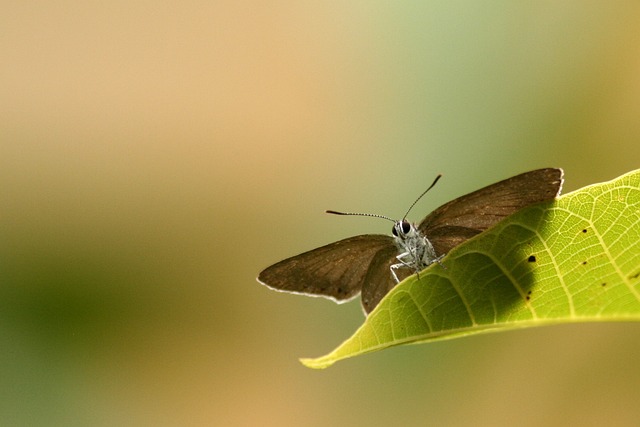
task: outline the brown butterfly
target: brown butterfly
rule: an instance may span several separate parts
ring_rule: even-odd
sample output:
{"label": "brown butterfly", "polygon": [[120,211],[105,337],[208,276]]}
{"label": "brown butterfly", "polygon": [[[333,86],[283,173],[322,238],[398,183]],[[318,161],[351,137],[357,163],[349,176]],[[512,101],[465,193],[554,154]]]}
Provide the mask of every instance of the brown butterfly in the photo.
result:
{"label": "brown butterfly", "polygon": [[[488,186],[442,205],[416,225],[404,219],[394,220],[380,215],[344,213],[333,211],[326,212],[343,215],[362,215],[380,217],[394,222],[392,236],[373,234],[350,237],[281,261],[263,270],[258,277],[259,282],[275,290],[312,296],[326,297],[340,303],[349,301],[361,293],[362,305],[367,315],[399,281],[441,259],[453,248],[494,225],[508,216],[527,206],[552,200],[560,193],[563,181],[563,169],[547,168],[524,173]],[[427,191],[438,181],[439,175]]]}

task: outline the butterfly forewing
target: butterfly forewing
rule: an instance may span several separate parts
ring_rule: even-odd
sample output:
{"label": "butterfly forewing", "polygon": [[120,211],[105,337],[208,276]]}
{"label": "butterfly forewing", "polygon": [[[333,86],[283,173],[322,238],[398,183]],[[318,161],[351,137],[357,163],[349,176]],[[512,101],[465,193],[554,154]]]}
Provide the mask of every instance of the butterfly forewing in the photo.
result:
{"label": "butterfly forewing", "polygon": [[[326,297],[339,302],[347,301],[359,294],[371,268],[379,270],[380,257],[376,255],[382,250],[392,258],[397,251],[393,238],[383,235],[359,235],[336,242],[287,259],[273,265],[262,271],[258,278],[260,282],[273,289],[288,292]],[[391,278],[388,268],[384,278]]]}
{"label": "butterfly forewing", "polygon": [[552,200],[558,195],[561,189],[563,172],[561,169],[549,168],[524,173],[488,186],[447,203],[435,210],[424,219],[419,225],[419,231],[429,239],[438,254],[445,254],[458,245],[477,234],[491,227],[508,216],[527,206],[534,204]]}

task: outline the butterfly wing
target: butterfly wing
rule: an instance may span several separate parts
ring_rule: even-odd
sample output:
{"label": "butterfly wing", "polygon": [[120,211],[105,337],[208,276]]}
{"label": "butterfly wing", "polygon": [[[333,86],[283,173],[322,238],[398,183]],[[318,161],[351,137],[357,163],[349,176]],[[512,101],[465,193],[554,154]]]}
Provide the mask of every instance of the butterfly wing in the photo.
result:
{"label": "butterfly wing", "polygon": [[[333,243],[284,260],[273,265],[262,271],[258,277],[258,281],[275,290],[308,295],[325,297],[338,302],[348,301],[359,294],[366,280],[372,279],[370,269],[373,265],[375,270],[379,271],[379,264],[384,263],[378,254],[382,251],[393,259],[397,252],[393,237],[382,235],[359,235]],[[391,276],[388,269],[386,276]]]}
{"label": "butterfly wing", "polygon": [[529,205],[552,200],[560,193],[563,181],[563,169],[547,168],[532,171],[515,176],[491,185],[456,199],[440,207],[427,216],[418,226],[419,230],[430,240],[435,249],[437,254],[446,254],[453,248],[479,233],[491,227],[508,216]]}
{"label": "butterfly wing", "polygon": [[[362,288],[361,300],[364,311],[368,314],[377,306],[380,301],[392,288],[396,286],[396,283],[392,276],[390,269],[391,265],[399,261],[395,258],[398,254],[398,249],[394,246],[383,248],[376,253],[371,263]],[[403,280],[414,272],[408,269],[400,269],[395,271],[400,280]]]}

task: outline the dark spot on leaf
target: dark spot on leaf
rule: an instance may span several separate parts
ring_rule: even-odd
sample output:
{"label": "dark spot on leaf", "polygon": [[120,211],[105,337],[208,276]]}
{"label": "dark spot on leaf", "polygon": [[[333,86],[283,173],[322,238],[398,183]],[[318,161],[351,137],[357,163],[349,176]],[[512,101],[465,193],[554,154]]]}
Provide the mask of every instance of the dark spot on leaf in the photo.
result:
{"label": "dark spot on leaf", "polygon": [[531,298],[532,291],[530,289],[527,293],[526,298],[526,299],[528,302]]}
{"label": "dark spot on leaf", "polygon": [[585,261],[582,262],[582,265],[586,265],[587,263],[586,259]]}
{"label": "dark spot on leaf", "polygon": [[536,258],[535,255],[532,255],[528,257],[528,262],[533,263],[531,262],[536,262]]}
{"label": "dark spot on leaf", "polygon": [[582,231],[583,233],[587,233],[587,229],[583,229]]}
{"label": "dark spot on leaf", "polygon": [[601,285],[602,287],[606,287],[607,283],[605,282],[604,281]]}
{"label": "dark spot on leaf", "polygon": [[630,279],[635,279],[639,277],[640,275],[640,271],[638,272],[633,275],[629,276]]}

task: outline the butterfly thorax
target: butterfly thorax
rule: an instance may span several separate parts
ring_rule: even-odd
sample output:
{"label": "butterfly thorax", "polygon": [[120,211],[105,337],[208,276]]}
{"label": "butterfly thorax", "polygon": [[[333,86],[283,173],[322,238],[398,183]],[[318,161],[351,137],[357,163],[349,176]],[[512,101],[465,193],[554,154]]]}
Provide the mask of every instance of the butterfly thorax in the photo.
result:
{"label": "butterfly thorax", "polygon": [[405,220],[395,221],[392,231],[394,239],[399,251],[397,258],[404,266],[418,272],[439,259],[431,243],[426,236],[423,235],[415,225]]}

